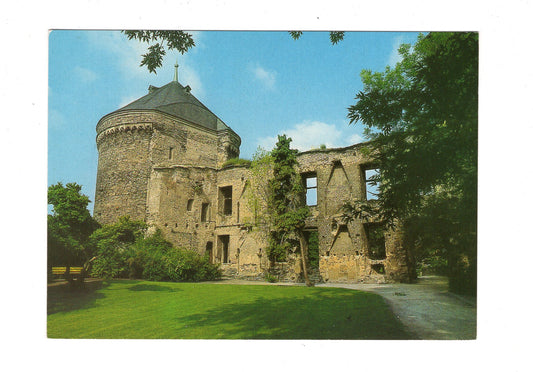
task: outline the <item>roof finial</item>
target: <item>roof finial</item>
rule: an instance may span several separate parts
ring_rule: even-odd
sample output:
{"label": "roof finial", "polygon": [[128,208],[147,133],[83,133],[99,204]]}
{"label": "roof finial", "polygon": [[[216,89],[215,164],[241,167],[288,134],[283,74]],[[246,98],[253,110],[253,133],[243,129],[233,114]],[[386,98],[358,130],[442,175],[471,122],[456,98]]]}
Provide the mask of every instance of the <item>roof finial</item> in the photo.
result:
{"label": "roof finial", "polygon": [[178,66],[178,61],[176,58],[176,64],[174,65],[175,69],[174,80],[172,81],[178,82],[178,70],[179,64]]}

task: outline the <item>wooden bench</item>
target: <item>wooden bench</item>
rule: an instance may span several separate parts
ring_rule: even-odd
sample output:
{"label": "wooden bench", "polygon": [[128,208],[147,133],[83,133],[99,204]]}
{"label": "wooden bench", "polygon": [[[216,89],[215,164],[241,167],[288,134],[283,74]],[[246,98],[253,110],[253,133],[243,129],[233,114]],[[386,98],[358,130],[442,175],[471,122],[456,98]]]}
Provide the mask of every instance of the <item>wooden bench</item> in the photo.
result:
{"label": "wooden bench", "polygon": [[63,275],[67,274],[74,275],[81,275],[83,271],[83,267],[70,267],[70,269],[68,273],[67,272],[67,267],[52,267],[52,274],[57,275]]}
{"label": "wooden bench", "polygon": [[83,267],[70,267],[68,271],[66,267],[52,267],[52,275],[63,275],[66,280],[74,287],[74,278],[77,278],[77,284],[83,285],[85,275],[85,271]]}

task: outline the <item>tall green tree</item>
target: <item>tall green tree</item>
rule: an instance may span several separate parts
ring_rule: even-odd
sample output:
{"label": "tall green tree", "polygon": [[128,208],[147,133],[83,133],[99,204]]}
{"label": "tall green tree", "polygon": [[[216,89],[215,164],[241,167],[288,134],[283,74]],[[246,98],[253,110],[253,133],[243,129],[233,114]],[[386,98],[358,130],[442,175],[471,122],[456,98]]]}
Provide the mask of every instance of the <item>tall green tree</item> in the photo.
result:
{"label": "tall green tree", "polygon": [[278,135],[278,141],[271,153],[273,164],[273,178],[269,180],[269,194],[268,209],[271,214],[272,225],[269,238],[268,255],[271,263],[284,258],[287,252],[294,244],[294,236],[299,243],[301,260],[304,278],[307,286],[312,286],[308,273],[308,243],[303,231],[305,220],[309,214],[309,209],[303,202],[302,197],[304,190],[301,178],[296,171],[297,160],[296,158],[297,150],[290,149],[291,139],[284,135]]}
{"label": "tall green tree", "polygon": [[429,237],[433,237],[433,245],[439,247],[439,254],[447,261],[451,289],[460,292],[474,293],[476,288],[477,192],[478,33],[430,33],[421,35],[414,46],[403,45],[398,49],[403,59],[393,67],[387,67],[384,72],[362,71],[361,76],[365,88],[356,95],[357,103],[349,108],[348,116],[351,124],[363,123],[366,135],[373,140],[369,147],[374,150],[375,163],[381,170],[372,179],[378,185],[380,195],[376,206],[383,219],[392,224],[399,220],[405,221],[412,242],[422,247]]}
{"label": "tall green tree", "polygon": [[92,217],[87,207],[90,202],[89,198],[81,193],[82,186],[75,183],[68,183],[65,186],[60,182],[48,188],[48,204],[53,206],[51,213],[47,216],[48,227],[48,265],[51,266],[59,265],[68,267],[77,265],[81,265],[90,257],[91,253],[89,242],[89,237],[92,233],[99,225]]}

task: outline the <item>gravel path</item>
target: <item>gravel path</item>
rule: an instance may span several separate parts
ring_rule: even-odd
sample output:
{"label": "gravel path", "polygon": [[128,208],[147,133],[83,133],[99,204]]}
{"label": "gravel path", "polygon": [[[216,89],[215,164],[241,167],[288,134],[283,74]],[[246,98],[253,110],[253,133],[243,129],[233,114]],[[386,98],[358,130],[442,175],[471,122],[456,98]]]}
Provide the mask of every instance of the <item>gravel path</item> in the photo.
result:
{"label": "gravel path", "polygon": [[[417,338],[425,340],[470,340],[476,338],[476,303],[475,298],[457,295],[447,292],[447,279],[443,277],[433,276],[420,277],[416,284],[356,284],[326,283],[318,284],[317,287],[332,287],[353,289],[375,293],[381,295],[387,302],[396,316]],[[237,284],[270,284],[265,282],[254,282],[242,280],[223,280],[218,283]],[[276,283],[276,285],[296,285],[293,283]]]}
{"label": "gravel path", "polygon": [[429,276],[419,278],[417,283],[413,284],[338,284],[334,283],[320,284],[316,286],[349,288],[376,293],[385,298],[392,310],[399,320],[421,339],[428,340],[467,340],[476,338],[476,303],[475,298],[457,295],[447,292],[447,279],[443,277]]}

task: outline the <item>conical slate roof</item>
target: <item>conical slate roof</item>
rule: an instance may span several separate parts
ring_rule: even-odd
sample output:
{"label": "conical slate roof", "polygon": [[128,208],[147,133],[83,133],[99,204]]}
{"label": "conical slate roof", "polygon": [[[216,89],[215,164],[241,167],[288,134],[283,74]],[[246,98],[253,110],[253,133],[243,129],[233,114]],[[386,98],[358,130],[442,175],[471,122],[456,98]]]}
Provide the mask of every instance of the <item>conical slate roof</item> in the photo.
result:
{"label": "conical slate roof", "polygon": [[178,118],[184,119],[188,121],[206,128],[221,131],[219,130],[231,129],[195,97],[190,92],[190,86],[184,87],[177,81],[173,81],[159,88],[151,86],[149,88],[150,93],[131,103],[119,109],[114,113],[133,110],[154,110],[166,113]]}

